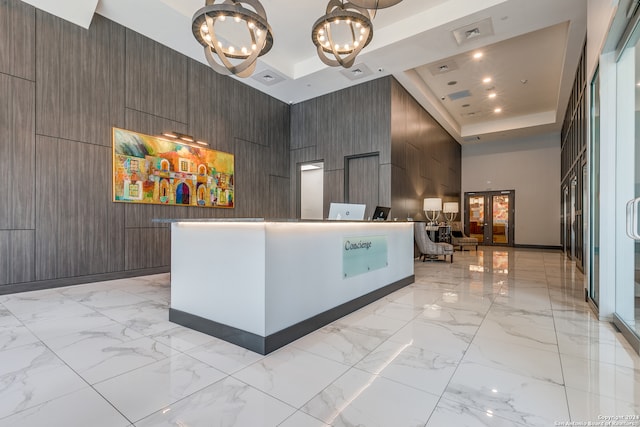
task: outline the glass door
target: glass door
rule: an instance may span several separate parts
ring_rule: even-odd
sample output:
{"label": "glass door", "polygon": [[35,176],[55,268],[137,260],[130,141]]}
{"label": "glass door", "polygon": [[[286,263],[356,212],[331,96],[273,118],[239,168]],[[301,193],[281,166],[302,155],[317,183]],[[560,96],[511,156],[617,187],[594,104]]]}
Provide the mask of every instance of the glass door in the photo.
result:
{"label": "glass door", "polygon": [[468,195],[466,204],[467,208],[466,222],[465,227],[469,236],[478,239],[478,242],[484,243],[485,239],[485,195]]}
{"label": "glass door", "polygon": [[589,219],[590,227],[584,228],[590,231],[589,295],[596,307],[599,305],[600,287],[600,190],[600,89],[599,70],[596,70],[591,87],[592,100],[591,113],[590,172],[591,170],[590,183],[590,197],[589,199],[590,211]]}
{"label": "glass door", "polygon": [[626,327],[636,334],[640,336],[640,233],[639,229],[640,199],[640,53],[639,31],[636,27],[629,41],[621,52],[616,69],[617,77],[616,100],[617,104],[616,113],[617,120],[616,155],[616,272],[615,311],[616,317],[624,323]]}
{"label": "glass door", "polygon": [[507,191],[487,192],[473,192],[465,193],[465,230],[469,236],[477,238],[481,245],[496,245],[513,246],[514,238],[514,199],[515,193],[512,189]]}

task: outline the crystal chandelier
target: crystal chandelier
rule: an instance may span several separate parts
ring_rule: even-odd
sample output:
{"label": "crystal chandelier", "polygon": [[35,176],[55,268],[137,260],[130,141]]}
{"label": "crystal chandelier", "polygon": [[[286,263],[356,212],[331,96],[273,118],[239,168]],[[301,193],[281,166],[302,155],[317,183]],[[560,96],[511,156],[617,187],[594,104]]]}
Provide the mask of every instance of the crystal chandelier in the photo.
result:
{"label": "crystal chandelier", "polygon": [[[271,28],[267,21],[266,13],[259,0],[206,0],[205,6],[194,14],[192,22],[192,32],[199,43],[204,46],[205,56],[212,69],[221,74],[233,74],[239,77],[248,77],[254,72],[258,57],[267,53],[273,45],[273,36]],[[227,30],[228,37],[222,36],[217,32],[221,27]],[[232,41],[230,35],[234,36]]]}
{"label": "crystal chandelier", "polygon": [[373,36],[373,31],[370,12],[366,9],[355,5],[352,1],[330,0],[327,6],[325,15],[318,19],[313,26],[312,35],[312,41],[316,45],[319,58],[326,64],[330,66],[341,66],[348,68],[352,66],[358,53],[369,44]]}

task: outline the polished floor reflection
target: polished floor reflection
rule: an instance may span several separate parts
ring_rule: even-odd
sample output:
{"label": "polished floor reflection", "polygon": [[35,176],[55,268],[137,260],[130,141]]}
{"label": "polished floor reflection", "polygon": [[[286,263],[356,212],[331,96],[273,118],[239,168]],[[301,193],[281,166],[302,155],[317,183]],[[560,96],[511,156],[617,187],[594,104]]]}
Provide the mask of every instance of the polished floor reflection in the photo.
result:
{"label": "polished floor reflection", "polygon": [[[482,247],[478,252],[456,252],[453,264],[441,262],[415,262],[416,282],[265,357],[168,322],[169,276],[161,275],[4,296],[0,296],[0,426],[283,426],[292,427],[319,426],[551,426],[572,421],[597,421],[610,416],[635,416],[640,413],[640,359],[610,324],[596,321],[584,301],[583,276],[559,252]],[[640,416],[630,424],[640,426]]]}

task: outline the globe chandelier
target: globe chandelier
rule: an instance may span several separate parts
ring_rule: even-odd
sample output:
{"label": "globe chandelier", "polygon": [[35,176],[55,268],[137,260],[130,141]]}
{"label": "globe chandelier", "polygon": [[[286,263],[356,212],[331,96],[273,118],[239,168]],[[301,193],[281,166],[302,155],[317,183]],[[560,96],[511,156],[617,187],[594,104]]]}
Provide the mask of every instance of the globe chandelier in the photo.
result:
{"label": "globe chandelier", "polygon": [[[273,34],[270,26],[267,21],[266,13],[259,0],[206,0],[205,6],[194,13],[192,21],[192,32],[196,39],[204,48],[206,58],[211,68],[218,73],[226,75],[233,74],[239,77],[248,77],[255,71],[257,58],[267,53],[273,47]],[[219,36],[218,30],[223,26],[234,36],[234,40],[227,40]]]}
{"label": "globe chandelier", "polygon": [[[255,70],[258,58],[270,51],[274,43],[273,32],[268,22],[265,10],[259,0],[205,0],[205,6],[196,11],[192,19],[192,32],[197,41],[204,47],[205,56],[212,69],[221,74],[248,78]],[[354,64],[357,55],[371,42],[373,35],[372,20],[377,10],[395,5],[403,0],[329,0],[326,10],[326,14],[317,20],[312,27],[312,40],[317,49],[318,57],[327,65],[348,68]]]}
{"label": "globe chandelier", "polygon": [[351,1],[337,0],[330,0],[326,9],[326,14],[317,20],[312,27],[312,41],[316,45],[318,55],[321,61],[330,66],[342,66],[347,69],[352,66],[361,50],[369,44],[373,36],[373,28],[371,20],[371,14],[369,10],[355,5]]}
{"label": "globe chandelier", "polygon": [[385,8],[390,7],[401,2],[403,0],[350,0],[352,4],[362,8],[373,10],[381,9]]}

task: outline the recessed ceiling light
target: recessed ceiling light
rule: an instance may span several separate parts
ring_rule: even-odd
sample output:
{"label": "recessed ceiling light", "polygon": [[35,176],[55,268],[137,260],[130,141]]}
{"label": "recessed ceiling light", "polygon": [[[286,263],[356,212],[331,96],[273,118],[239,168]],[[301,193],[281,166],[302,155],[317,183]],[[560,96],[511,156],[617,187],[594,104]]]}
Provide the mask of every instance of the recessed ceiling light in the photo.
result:
{"label": "recessed ceiling light", "polygon": [[496,93],[491,93],[487,96],[490,98],[494,98],[496,97]]}
{"label": "recessed ceiling light", "polygon": [[501,113],[502,111],[502,109],[500,108],[495,108],[494,111],[496,113]]}
{"label": "recessed ceiling light", "polygon": [[492,81],[491,77],[487,77],[482,80],[483,82],[483,83],[487,84],[485,83],[490,83]]}
{"label": "recessed ceiling light", "polygon": [[483,55],[483,53],[481,52],[476,52],[473,56],[474,59],[480,59]]}

